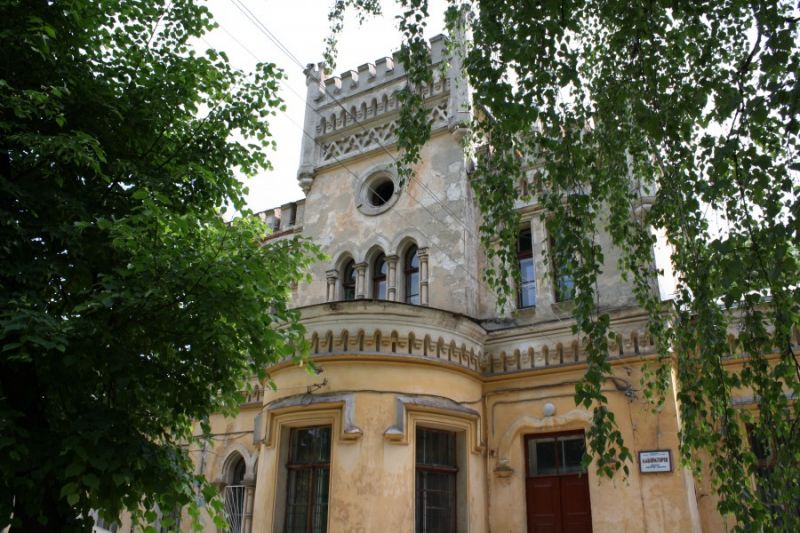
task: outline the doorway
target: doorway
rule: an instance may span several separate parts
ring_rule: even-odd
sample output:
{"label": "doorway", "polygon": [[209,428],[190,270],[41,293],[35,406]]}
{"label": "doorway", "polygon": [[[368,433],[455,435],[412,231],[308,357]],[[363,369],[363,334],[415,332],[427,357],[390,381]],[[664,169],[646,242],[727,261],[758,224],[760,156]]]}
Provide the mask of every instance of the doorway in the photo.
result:
{"label": "doorway", "polygon": [[592,533],[592,528],[588,476],[581,464],[585,449],[585,439],[583,430],[567,432],[529,435],[525,436],[526,480],[526,501],[528,533]]}

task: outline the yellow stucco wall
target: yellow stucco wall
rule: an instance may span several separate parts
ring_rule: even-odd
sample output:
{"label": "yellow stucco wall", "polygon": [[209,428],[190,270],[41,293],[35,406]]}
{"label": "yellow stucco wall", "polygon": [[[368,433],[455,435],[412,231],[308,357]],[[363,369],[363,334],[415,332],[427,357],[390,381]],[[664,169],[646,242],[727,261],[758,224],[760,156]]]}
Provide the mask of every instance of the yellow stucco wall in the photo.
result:
{"label": "yellow stucco wall", "polygon": [[[567,365],[555,369],[535,370],[494,378],[481,377],[467,370],[432,362],[392,361],[391,357],[338,354],[317,359],[321,374],[310,374],[304,369],[287,364],[271,374],[279,389],[265,393],[262,407],[246,409],[236,419],[211,418],[212,432],[231,434],[216,440],[206,454],[205,473],[211,480],[221,478],[226,455],[243,447],[257,456],[252,532],[272,533],[282,520],[285,477],[280,476],[288,428],[324,424],[333,427],[328,532],[414,532],[415,457],[414,431],[417,426],[450,429],[459,433],[464,453],[458,467],[466,471],[466,479],[459,487],[467,509],[462,509],[467,532],[526,532],[524,435],[586,429],[592,414],[574,405],[574,382],[581,377],[581,365]],[[704,504],[698,508],[692,476],[678,464],[676,404],[668,400],[657,415],[637,392],[624,394],[625,384],[638,388],[640,362],[616,361],[613,371],[620,379],[603,387],[626,443],[635,458],[640,450],[667,449],[672,451],[673,472],[641,475],[634,460],[628,478],[599,479],[591,466],[588,475],[594,532],[637,532],[710,531],[702,526],[718,526],[720,521],[699,515],[716,512]],[[387,431],[398,425],[397,398],[418,396],[444,398],[444,408],[407,404],[400,433],[388,438]],[[251,430],[256,413],[262,412],[260,434],[266,439],[253,445],[251,433],[235,436],[235,432]],[[307,399],[306,404],[269,409],[276,401],[299,395]],[[470,416],[445,408],[458,403],[478,415]],[[556,414],[544,417],[544,404],[553,403]],[[353,406],[348,415],[341,397],[349,396]],[[347,434],[347,424],[361,431]],[[310,385],[315,392],[304,395]]]}

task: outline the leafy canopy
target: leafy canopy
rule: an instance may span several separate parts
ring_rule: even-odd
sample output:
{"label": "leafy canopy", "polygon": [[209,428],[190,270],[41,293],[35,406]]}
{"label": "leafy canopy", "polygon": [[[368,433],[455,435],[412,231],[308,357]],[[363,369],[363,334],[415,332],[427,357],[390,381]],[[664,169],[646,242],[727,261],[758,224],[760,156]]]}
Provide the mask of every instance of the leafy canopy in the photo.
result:
{"label": "leafy canopy", "polygon": [[[166,513],[185,504],[196,517],[202,501],[215,491],[193,472],[187,447],[196,444],[191,423],[214,412],[233,413],[249,376],[264,377],[265,366],[302,348],[303,330],[287,303],[290,287],[304,278],[305,268],[319,253],[299,239],[261,245],[267,228],[244,208],[245,187],[235,177],[269,167],[266,152],[273,144],[266,121],[281,104],[276,94],[280,73],[273,64],[260,64],[251,76],[232,69],[224,55],[211,50],[198,55],[189,44],[214,26],[207,9],[189,0],[118,0],[38,2],[0,0],[0,263],[0,526],[26,531],[89,530],[91,508],[113,519],[124,507],[138,514],[157,505]],[[227,224],[220,218],[225,206],[232,206],[245,215]]]}
{"label": "leafy canopy", "polygon": [[[594,409],[594,423],[587,435],[599,472],[608,476],[627,467],[630,456],[600,388],[609,372],[609,319],[594,288],[604,257],[594,237],[606,231],[622,253],[621,266],[633,285],[639,303],[649,316],[649,332],[662,355],[648,375],[646,393],[659,406],[675,374],[682,426],[680,438],[683,463],[710,477],[720,497],[719,511],[734,514],[739,530],[800,530],[800,408],[794,400],[800,393],[800,365],[792,329],[800,314],[800,260],[796,243],[800,241],[800,121],[800,44],[798,7],[790,1],[538,1],[450,0],[446,17],[451,36],[465,23],[472,35],[463,58],[464,72],[473,88],[472,152],[484,145],[472,183],[482,214],[481,239],[493,267],[484,274],[504,305],[517,278],[515,244],[519,222],[515,207],[520,179],[532,183],[531,193],[544,208],[543,219],[556,244],[549,258],[565,268],[575,282],[575,328],[585,340],[588,356],[585,378],[576,389],[575,402]],[[430,76],[424,32],[428,0],[397,0],[405,10],[399,24],[404,43],[401,54],[410,76],[401,114],[400,143],[406,150],[400,170],[409,173],[429,132],[419,121],[423,101],[416,91]],[[678,287],[669,310],[660,302],[653,288],[653,228],[663,232],[672,248]],[[760,464],[750,449],[744,427],[751,424],[754,440],[774,451],[768,465]],[[373,1],[343,0],[345,6],[376,13]],[[751,397],[755,410],[734,407],[734,397]],[[736,346],[729,344],[728,331],[737,332]]]}

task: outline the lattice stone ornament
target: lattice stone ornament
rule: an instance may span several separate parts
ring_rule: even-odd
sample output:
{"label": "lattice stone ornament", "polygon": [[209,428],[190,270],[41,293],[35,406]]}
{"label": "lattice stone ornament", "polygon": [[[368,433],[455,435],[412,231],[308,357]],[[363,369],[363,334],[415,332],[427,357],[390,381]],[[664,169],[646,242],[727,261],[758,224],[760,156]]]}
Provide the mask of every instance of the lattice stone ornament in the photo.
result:
{"label": "lattice stone ornament", "polygon": [[[348,136],[320,143],[320,165],[331,163],[376,149],[388,146],[396,142],[396,132],[398,124],[396,119],[383,124],[377,125],[366,130],[358,131]],[[442,101],[431,109],[430,118],[432,129],[447,126],[448,114],[447,101]]]}

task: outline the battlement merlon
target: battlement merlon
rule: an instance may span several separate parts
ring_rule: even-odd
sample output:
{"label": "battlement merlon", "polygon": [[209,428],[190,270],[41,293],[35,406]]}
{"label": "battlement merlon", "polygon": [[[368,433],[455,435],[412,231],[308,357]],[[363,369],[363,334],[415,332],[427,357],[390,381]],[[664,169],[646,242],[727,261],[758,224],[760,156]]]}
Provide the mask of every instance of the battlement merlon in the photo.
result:
{"label": "battlement merlon", "polygon": [[[316,89],[308,103],[317,109],[341,102],[392,81],[402,81],[406,73],[404,68],[399,58],[399,52],[395,52],[391,57],[381,57],[372,62],[364,63],[356,69],[349,69],[337,75],[325,75],[325,64],[321,62],[317,64],[309,63],[304,70],[307,86],[312,86]],[[446,60],[451,64],[454,57],[448,57],[447,38],[443,33],[429,39],[428,46],[432,65],[436,66]],[[463,34],[455,36],[463,39]],[[463,49],[463,46],[457,46],[456,49]],[[459,59],[459,65],[463,62]]]}
{"label": "battlement merlon", "polygon": [[[306,194],[310,189],[317,168],[333,162],[340,162],[355,154],[343,153],[339,150],[325,150],[324,144],[341,136],[385,122],[391,122],[399,109],[396,94],[406,84],[406,73],[396,51],[392,57],[382,57],[371,63],[364,63],[355,70],[347,70],[337,76],[326,76],[324,63],[308,64],[305,70],[307,90],[303,137],[297,179]],[[439,117],[458,140],[464,135],[472,117],[470,91],[462,72],[463,58],[466,52],[465,33],[460,27],[455,32],[455,45],[448,49],[446,36],[441,34],[430,39],[428,45],[431,63],[434,68],[434,83],[422,89],[424,97],[440,104],[442,108]],[[394,144],[395,140],[383,138],[382,145]],[[446,61],[448,68],[445,72],[442,67]]]}

